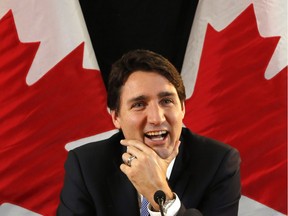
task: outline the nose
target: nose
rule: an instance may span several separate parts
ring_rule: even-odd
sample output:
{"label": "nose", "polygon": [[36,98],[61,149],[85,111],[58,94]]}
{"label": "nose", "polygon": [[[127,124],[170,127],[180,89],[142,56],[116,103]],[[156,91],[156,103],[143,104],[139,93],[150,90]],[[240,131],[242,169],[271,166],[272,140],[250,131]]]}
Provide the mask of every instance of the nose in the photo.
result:
{"label": "nose", "polygon": [[161,106],[159,104],[155,103],[156,104],[150,104],[149,109],[147,109],[147,119],[148,123],[155,125],[159,125],[163,123],[164,122],[166,118],[165,117],[165,112]]}

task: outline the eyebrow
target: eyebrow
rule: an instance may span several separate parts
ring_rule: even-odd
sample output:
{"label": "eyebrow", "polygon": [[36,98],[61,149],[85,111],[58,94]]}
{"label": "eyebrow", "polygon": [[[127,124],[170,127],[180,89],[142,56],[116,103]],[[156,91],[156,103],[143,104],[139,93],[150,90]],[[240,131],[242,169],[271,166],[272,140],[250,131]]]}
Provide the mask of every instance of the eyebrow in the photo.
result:
{"label": "eyebrow", "polygon": [[149,97],[142,95],[135,97],[128,100],[128,103],[133,103],[139,101],[145,100]]}
{"label": "eyebrow", "polygon": [[173,92],[170,92],[166,91],[164,92],[160,92],[158,95],[159,98],[170,96],[175,96],[177,95]]}
{"label": "eyebrow", "polygon": [[[131,103],[139,101],[147,100],[148,97],[144,95],[140,95],[140,96],[135,97],[128,100],[128,103]],[[177,95],[173,92],[170,92],[167,91],[163,92],[158,93],[157,97],[158,96],[160,98],[166,97],[169,96],[175,96]]]}

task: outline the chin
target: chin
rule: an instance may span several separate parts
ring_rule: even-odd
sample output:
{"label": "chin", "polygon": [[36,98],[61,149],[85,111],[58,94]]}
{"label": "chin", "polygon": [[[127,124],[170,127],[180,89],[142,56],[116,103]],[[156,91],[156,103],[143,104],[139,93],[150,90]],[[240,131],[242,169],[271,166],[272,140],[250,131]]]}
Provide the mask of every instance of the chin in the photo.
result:
{"label": "chin", "polygon": [[156,148],[158,149],[154,149],[154,150],[160,158],[165,159],[169,157],[171,154],[173,152],[166,149],[162,150],[164,149]]}

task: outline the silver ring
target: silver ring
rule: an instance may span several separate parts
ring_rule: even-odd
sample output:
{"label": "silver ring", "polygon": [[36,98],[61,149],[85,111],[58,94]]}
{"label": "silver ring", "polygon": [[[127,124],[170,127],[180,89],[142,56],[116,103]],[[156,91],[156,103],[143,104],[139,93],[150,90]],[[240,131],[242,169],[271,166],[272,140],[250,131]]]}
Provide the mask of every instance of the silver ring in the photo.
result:
{"label": "silver ring", "polygon": [[136,159],[136,156],[132,155],[128,158],[127,163],[127,164],[130,168],[131,166],[131,164],[134,159]]}

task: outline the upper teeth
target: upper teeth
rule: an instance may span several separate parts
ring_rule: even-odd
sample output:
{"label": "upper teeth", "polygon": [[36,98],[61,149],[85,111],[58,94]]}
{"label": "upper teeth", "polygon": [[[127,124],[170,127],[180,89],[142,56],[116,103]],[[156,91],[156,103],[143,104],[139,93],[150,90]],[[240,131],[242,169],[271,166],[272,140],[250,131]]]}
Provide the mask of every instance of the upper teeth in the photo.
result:
{"label": "upper teeth", "polygon": [[150,136],[154,136],[159,135],[166,134],[166,131],[164,130],[160,131],[150,132],[145,133]]}

